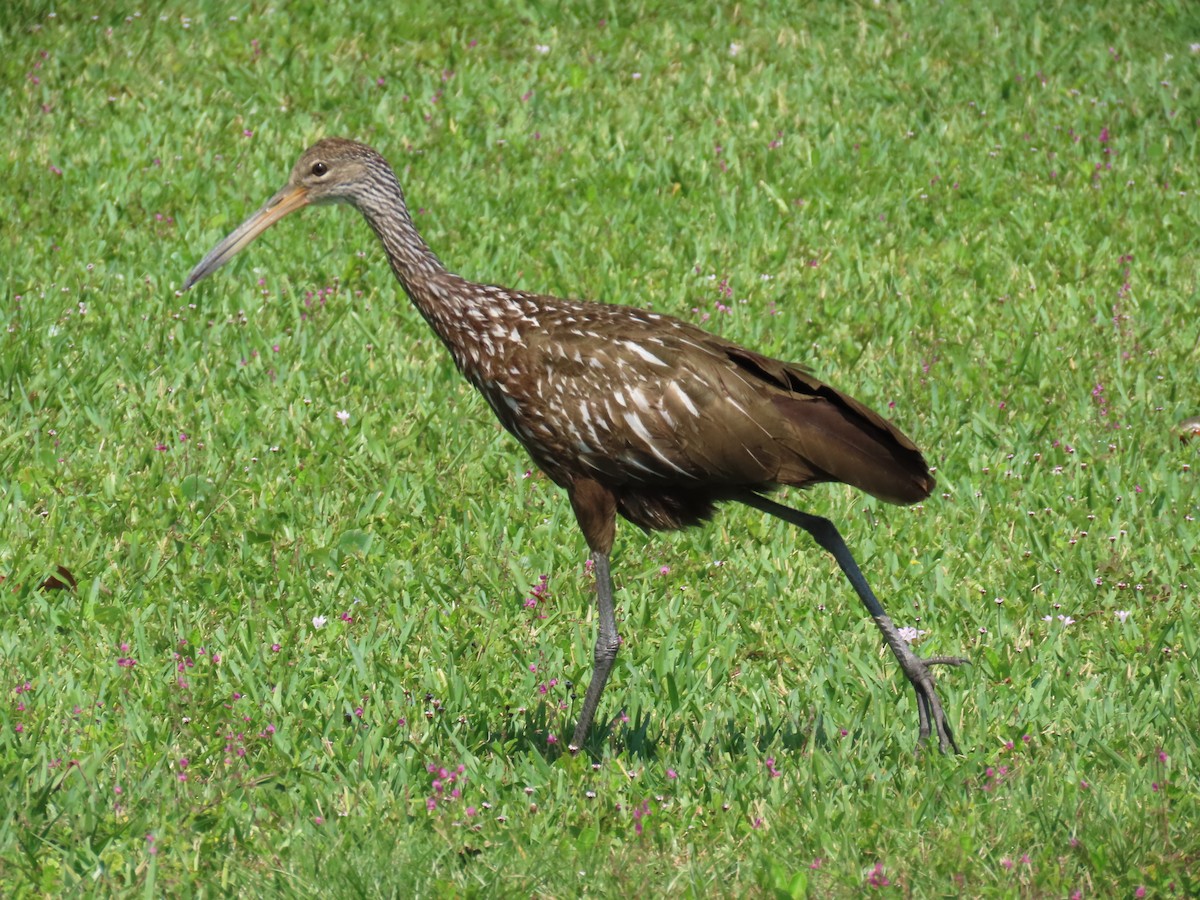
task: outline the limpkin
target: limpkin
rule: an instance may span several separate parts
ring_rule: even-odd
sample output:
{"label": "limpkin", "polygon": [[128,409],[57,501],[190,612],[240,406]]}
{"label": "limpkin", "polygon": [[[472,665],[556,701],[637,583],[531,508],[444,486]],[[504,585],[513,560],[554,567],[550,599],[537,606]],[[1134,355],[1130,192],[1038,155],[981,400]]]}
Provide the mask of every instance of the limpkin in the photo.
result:
{"label": "limpkin", "polygon": [[917,694],[920,745],[935,731],[941,751],[958,749],[936,690],[931,667],[965,663],[957,657],[918,658],[886,614],[832,521],[772,501],[766,494],[779,487],[842,481],[889,503],[912,504],[928,497],[935,482],[920,451],[896,426],[855,399],[819,381],[801,367],[763,356],[673,317],[633,307],[562,299],[473,282],[449,271],[418,234],[394,171],[376,150],[350,140],[329,137],[303,152],[285,186],[207,254],[186,279],[185,291],[214,271],[284,216],[307,205],[343,202],[357,208],[378,236],[402,288],[503,424],[553,482],[565,489],[593,559],[599,619],[593,671],[570,747],[581,749],[619,648],[610,567],[617,514],[647,531],[681,529],[709,520],[719,502],[738,501],[804,529],[834,558],[870,614]]}

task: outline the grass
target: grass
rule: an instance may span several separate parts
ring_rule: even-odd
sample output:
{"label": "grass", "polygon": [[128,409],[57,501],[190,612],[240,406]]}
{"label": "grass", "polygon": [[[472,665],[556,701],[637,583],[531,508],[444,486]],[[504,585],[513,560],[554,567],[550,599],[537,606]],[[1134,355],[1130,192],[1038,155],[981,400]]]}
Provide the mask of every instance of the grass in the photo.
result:
{"label": "grass", "polygon": [[[10,6],[0,18],[3,293],[0,368],[0,570],[6,623],[0,636],[0,875],[7,895],[617,895],[1194,896],[1198,894],[1196,444],[1180,442],[1174,426],[1195,412],[1200,254],[1200,18],[1187,3],[739,6],[714,12],[686,3],[347,4],[335,0],[302,11],[251,4]],[[277,227],[223,272],[185,296],[176,291],[199,256],[281,184],[300,150],[327,133],[365,139],[394,161],[426,239],[458,272],[495,283],[656,308],[808,367],[894,417],[936,464],[940,489],[920,507],[893,509],[836,485],[790,499],[837,521],[897,623],[925,629],[922,651],[970,655],[940,686],[965,754],[915,756],[915,701],[833,563],[792,528],[735,507],[704,530],[650,538],[621,527],[614,561],[624,645],[600,713],[616,725],[576,759],[562,752],[596,631],[583,543],[562,493],[534,472],[396,289],[372,234],[351,211],[312,210]],[[76,589],[39,588],[61,565]]]}

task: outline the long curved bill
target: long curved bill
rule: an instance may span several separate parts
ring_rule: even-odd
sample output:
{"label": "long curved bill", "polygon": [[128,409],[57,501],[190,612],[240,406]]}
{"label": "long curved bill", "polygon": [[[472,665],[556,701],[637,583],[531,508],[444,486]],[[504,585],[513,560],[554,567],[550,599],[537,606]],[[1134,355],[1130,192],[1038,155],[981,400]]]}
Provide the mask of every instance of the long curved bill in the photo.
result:
{"label": "long curved bill", "polygon": [[263,232],[288,214],[308,205],[309,200],[306,188],[289,184],[275,194],[257,211],[213,248],[190,273],[183,286],[184,292],[226,263]]}

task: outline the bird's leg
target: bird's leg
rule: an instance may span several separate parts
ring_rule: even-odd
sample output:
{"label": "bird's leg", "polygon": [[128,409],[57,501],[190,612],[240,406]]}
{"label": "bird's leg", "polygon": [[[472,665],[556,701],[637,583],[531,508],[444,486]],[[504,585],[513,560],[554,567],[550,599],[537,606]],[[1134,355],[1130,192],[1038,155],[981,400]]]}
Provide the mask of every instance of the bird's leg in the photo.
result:
{"label": "bird's leg", "polygon": [[572,483],[568,490],[573,509],[591,551],[599,612],[599,632],[595,646],[593,672],[569,749],[573,754],[582,748],[613,665],[620,643],[616,625],[609,558],[615,537],[616,499],[611,490],[594,481],[581,479]]}
{"label": "bird's leg", "polygon": [[594,651],[594,668],[577,724],[569,749],[573,754],[581,748],[589,730],[599,701],[613,666],[620,643],[616,625],[608,554],[594,551],[591,556],[596,587],[599,617],[599,631]]}
{"label": "bird's leg", "polygon": [[748,493],[737,497],[740,501],[804,529],[833,556],[871,615],[916,693],[919,713],[919,743],[924,745],[932,731],[936,731],[940,750],[960,753],[936,690],[931,668],[936,665],[960,665],[969,662],[964,658],[940,656],[923,659],[914,654],[874,594],[837,529],[829,520],[801,512],[754,493]]}

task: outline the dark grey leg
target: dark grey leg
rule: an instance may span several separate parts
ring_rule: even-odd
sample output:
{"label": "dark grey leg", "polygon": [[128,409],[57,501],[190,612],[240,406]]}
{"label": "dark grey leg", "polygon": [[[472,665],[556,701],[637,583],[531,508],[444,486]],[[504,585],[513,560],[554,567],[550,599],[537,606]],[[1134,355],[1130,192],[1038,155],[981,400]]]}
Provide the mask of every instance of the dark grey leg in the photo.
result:
{"label": "dark grey leg", "polygon": [[936,690],[931,667],[937,665],[962,665],[969,661],[963,658],[941,656],[922,659],[913,653],[872,591],[836,527],[829,520],[798,511],[757,494],[749,493],[737,497],[741,502],[802,528],[833,556],[857,593],[884,637],[917,695],[919,716],[919,742],[924,745],[932,731],[936,730],[940,751],[959,751]]}
{"label": "dark grey leg", "polygon": [[620,642],[616,625],[608,554],[592,551],[599,613],[599,631],[594,653],[594,668],[577,725],[569,749],[573,754],[583,746],[601,696],[615,661]]}

